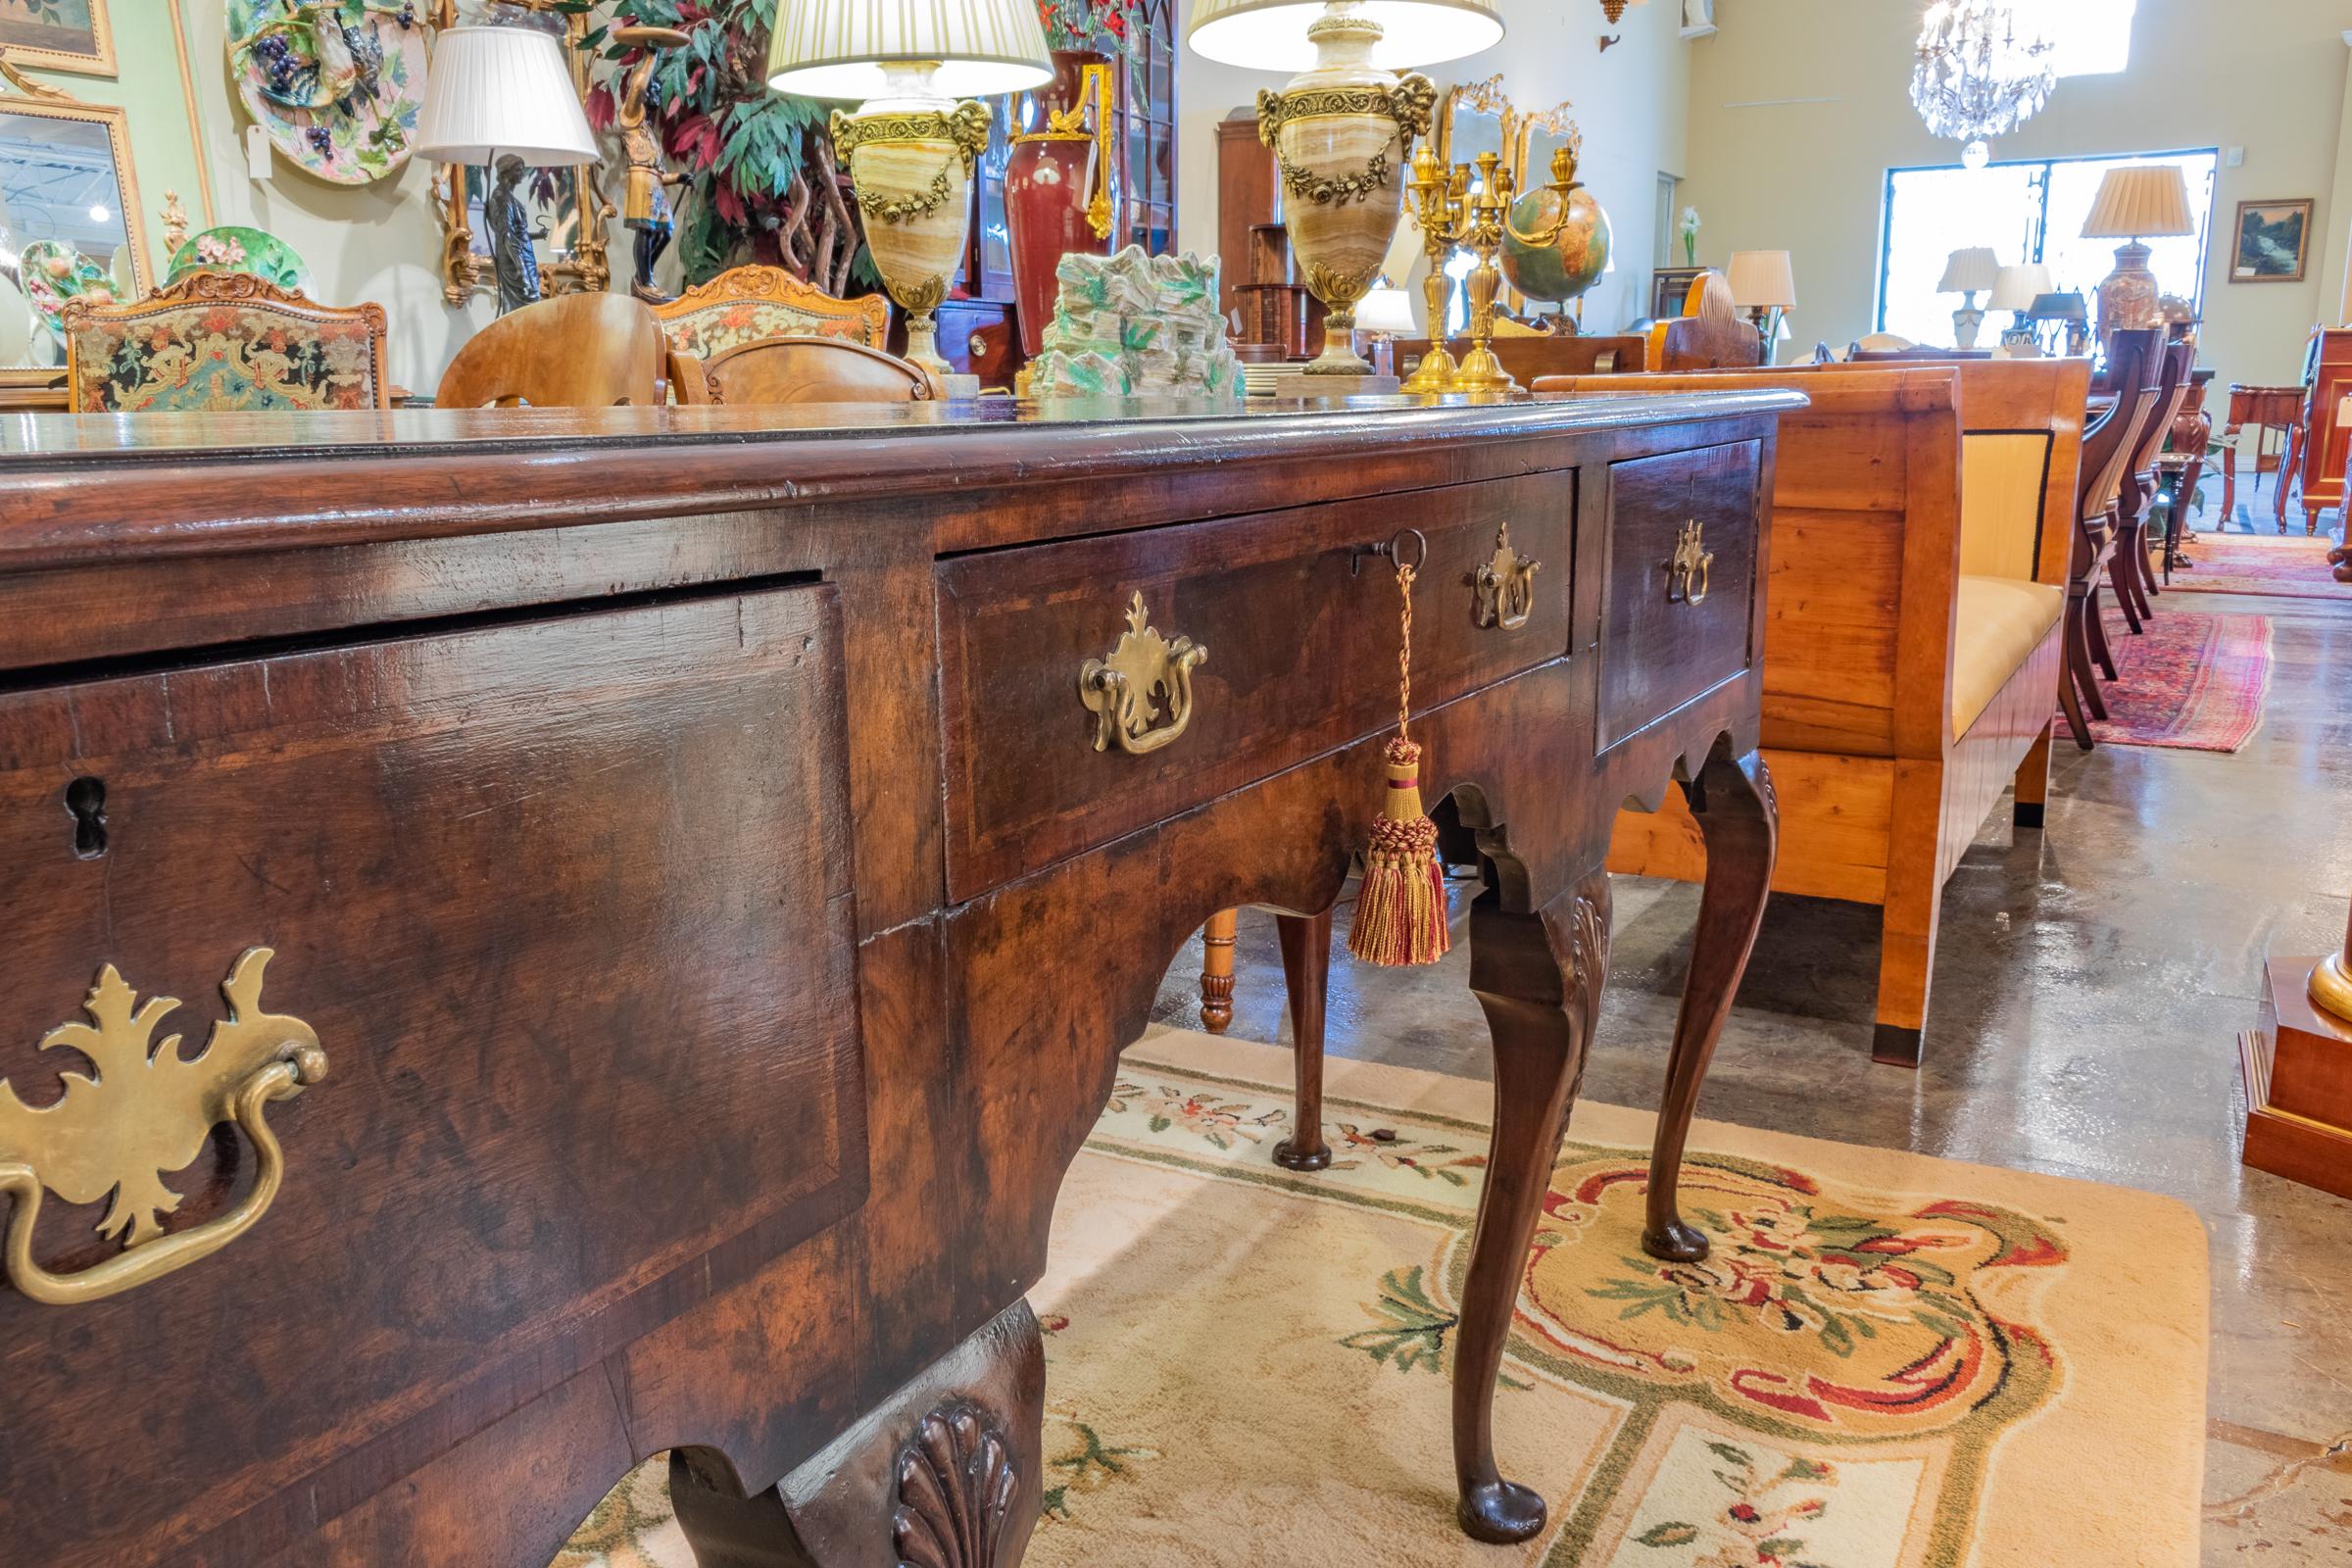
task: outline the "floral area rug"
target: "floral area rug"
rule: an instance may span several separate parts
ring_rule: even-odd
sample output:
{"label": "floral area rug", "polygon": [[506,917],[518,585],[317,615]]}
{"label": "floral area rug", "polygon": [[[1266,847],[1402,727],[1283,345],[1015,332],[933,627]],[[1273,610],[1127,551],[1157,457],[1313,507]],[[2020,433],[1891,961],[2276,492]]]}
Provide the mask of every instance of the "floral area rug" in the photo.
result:
{"label": "floral area rug", "polygon": [[2336,582],[2326,557],[2332,542],[2327,537],[2248,536],[2197,532],[2185,542],[2194,566],[2176,569],[2164,592],[2215,593],[2343,600],[2352,605],[2352,586]]}
{"label": "floral area rug", "polygon": [[2112,604],[2105,606],[2106,638],[2117,662],[2118,680],[2100,683],[2110,717],[2090,722],[2097,743],[2234,753],[2248,743],[2262,726],[2273,661],[2271,619],[2261,614],[2193,611],[2168,596],[2141,634],[2132,635]]}
{"label": "floral area rug", "polygon": [[[1032,1567],[1239,1568],[1344,1562],[1506,1568],[2043,1568],[2055,1563],[2185,1568],[2196,1560],[2206,1361],[2206,1238],[2192,1213],[2171,1200],[2125,1190],[1700,1122],[1686,1176],[1686,1212],[1715,1243],[1705,1263],[1661,1265],[1638,1247],[1650,1117],[1602,1104],[1579,1106],[1529,1262],[1495,1413],[1503,1469],[1550,1501],[1547,1532],[1521,1547],[1477,1546],[1455,1529],[1447,1414],[1455,1316],[1484,1172],[1490,1090],[1464,1079],[1333,1060],[1326,1108],[1336,1166],[1314,1177],[1280,1171],[1268,1153],[1288,1129],[1288,1052],[1157,1029],[1127,1053],[1115,1097],[1064,1185],[1048,1274],[1032,1298],[1049,1334],[1045,1511],[1026,1560]],[[689,1568],[655,1461],[613,1492],[556,1568]]]}

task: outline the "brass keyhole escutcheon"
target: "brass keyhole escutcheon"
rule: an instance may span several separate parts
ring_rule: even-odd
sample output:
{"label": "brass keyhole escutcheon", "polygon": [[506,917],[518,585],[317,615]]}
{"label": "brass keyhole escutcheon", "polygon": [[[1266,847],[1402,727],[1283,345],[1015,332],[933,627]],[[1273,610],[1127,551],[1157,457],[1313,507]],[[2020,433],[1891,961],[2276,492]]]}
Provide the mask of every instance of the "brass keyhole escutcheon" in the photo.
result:
{"label": "brass keyhole escutcheon", "polygon": [[1687,520],[1680,533],[1673,555],[1665,564],[1668,602],[1698,605],[1708,593],[1713,556],[1703,548],[1703,526],[1697,519]]}

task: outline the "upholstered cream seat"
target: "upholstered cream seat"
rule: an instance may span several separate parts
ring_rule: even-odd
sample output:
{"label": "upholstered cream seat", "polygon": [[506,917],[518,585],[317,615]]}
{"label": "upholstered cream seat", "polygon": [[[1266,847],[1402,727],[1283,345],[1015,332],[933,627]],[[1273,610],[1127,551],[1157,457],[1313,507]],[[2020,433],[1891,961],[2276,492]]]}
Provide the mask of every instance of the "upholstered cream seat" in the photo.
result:
{"label": "upholstered cream seat", "polygon": [[2062,619],[2066,602],[2065,587],[2010,578],[1963,574],[1957,580],[1951,687],[1951,720],[1954,733],[1964,735]]}

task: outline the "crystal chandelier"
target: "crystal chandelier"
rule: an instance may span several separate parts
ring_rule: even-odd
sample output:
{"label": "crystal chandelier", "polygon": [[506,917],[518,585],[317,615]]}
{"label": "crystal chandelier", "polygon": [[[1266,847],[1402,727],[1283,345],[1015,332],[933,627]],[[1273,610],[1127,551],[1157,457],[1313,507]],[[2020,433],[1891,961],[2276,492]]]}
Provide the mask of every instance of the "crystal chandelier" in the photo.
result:
{"label": "crystal chandelier", "polygon": [[2010,132],[2044,108],[2055,85],[2054,43],[2030,22],[2021,29],[2012,5],[2003,0],[1938,0],[1928,9],[1919,41],[1910,98],[1933,134],[1965,142],[1961,159],[1968,169],[1984,168],[1990,159],[1989,138]]}

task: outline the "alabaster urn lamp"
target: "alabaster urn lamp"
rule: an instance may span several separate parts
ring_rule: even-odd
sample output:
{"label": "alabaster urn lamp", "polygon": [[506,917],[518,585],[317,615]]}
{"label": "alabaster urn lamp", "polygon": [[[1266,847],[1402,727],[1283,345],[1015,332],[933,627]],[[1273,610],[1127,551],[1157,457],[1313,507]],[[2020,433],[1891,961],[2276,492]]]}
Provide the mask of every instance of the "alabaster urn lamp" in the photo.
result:
{"label": "alabaster urn lamp", "polygon": [[1491,0],[1195,0],[1188,36],[1195,52],[1235,67],[1296,73],[1283,90],[1258,93],[1260,139],[1277,154],[1285,227],[1309,291],[1327,307],[1322,354],[1304,369],[1313,374],[1368,376],[1373,369],[1350,346],[1354,308],[1382,270],[1397,222],[1412,140],[1428,131],[1437,91],[1427,76],[1398,68],[1446,61],[1480,52],[1500,39],[1503,28]]}
{"label": "alabaster urn lamp", "polygon": [[963,252],[968,223],[970,182],[989,136],[991,110],[973,99],[1029,89],[1054,77],[1040,21],[1032,0],[968,0],[921,5],[895,0],[793,0],[778,7],[767,65],[771,89],[814,98],[860,101],[857,111],[834,111],[831,125],[836,153],[850,174],[868,248],[889,294],[907,314],[907,360],[944,376],[953,369],[937,351],[934,309],[944,297]]}
{"label": "alabaster urn lamp", "polygon": [[2151,253],[2142,238],[2187,236],[2196,232],[2181,169],[2172,165],[2135,165],[2107,171],[2082,232],[2084,238],[2114,238],[2128,241],[2116,252],[2117,270],[2098,286],[2098,332],[2103,347],[2116,330],[2160,325],[2158,281],[2149,267]]}

